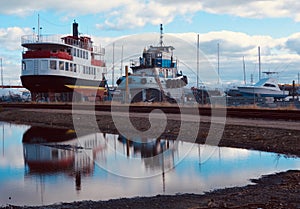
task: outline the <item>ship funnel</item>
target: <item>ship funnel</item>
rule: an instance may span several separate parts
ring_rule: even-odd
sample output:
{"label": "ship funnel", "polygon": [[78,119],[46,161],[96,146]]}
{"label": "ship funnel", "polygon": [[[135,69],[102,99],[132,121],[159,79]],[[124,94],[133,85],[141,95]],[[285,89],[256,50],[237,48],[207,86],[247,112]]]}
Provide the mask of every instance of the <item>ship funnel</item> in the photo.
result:
{"label": "ship funnel", "polygon": [[160,24],[160,45],[162,48],[163,44],[163,26],[164,25]]}
{"label": "ship funnel", "polygon": [[77,37],[78,39],[78,33],[79,35],[78,30],[78,23],[74,22],[76,21],[74,19],[73,28],[73,37]]}

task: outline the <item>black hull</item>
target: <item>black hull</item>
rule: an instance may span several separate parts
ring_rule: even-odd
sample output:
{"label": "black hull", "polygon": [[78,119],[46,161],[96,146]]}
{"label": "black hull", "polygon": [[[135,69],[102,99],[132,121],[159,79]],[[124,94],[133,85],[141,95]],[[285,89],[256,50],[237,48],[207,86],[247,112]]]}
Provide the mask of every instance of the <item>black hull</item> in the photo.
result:
{"label": "black hull", "polygon": [[75,131],[68,129],[51,128],[35,126],[32,126],[31,128],[26,131],[23,135],[22,142],[27,143],[43,143],[56,142],[60,142],[72,140],[77,138]]}
{"label": "black hull", "polygon": [[32,92],[39,93],[53,92],[57,93],[64,92],[71,92],[74,90],[65,86],[67,85],[71,85],[88,86],[103,86],[100,80],[99,81],[82,79],[78,79],[70,77],[63,76],[45,75],[25,75],[21,77],[22,86]]}

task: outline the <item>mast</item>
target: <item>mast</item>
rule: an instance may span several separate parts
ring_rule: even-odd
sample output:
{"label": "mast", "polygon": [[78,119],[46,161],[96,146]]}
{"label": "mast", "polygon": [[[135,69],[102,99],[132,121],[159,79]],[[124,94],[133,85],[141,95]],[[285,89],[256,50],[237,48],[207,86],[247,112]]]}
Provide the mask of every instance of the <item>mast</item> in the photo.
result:
{"label": "mast", "polygon": [[218,68],[218,85],[220,82],[220,78],[219,65],[219,43],[217,44],[218,54],[217,52],[218,60],[217,66]]}
{"label": "mast", "polygon": [[199,33],[197,36],[197,90],[199,87],[199,47],[200,49],[199,45],[200,41],[199,40]]}
{"label": "mast", "polygon": [[38,34],[37,39],[39,42],[40,36],[40,30],[43,28],[41,27],[40,26],[40,17],[38,13]]}
{"label": "mast", "polygon": [[112,88],[114,85],[114,55],[115,43],[113,43],[113,53],[112,57],[113,61],[112,59],[113,64],[112,62],[113,65],[112,66]]}
{"label": "mast", "polygon": [[3,71],[2,58],[0,58],[0,63],[1,61],[0,65],[1,63],[1,82],[2,88],[4,88],[3,85]]}
{"label": "mast", "polygon": [[244,79],[244,83],[246,86],[246,75],[245,68],[245,64],[244,55],[243,58],[243,67]]}
{"label": "mast", "polygon": [[121,65],[120,72],[120,76],[122,76],[123,62],[123,46],[122,44],[121,57]]}
{"label": "mast", "polygon": [[258,48],[258,57],[259,61],[258,59],[259,63],[259,81],[261,78],[261,64],[260,51],[260,45]]}

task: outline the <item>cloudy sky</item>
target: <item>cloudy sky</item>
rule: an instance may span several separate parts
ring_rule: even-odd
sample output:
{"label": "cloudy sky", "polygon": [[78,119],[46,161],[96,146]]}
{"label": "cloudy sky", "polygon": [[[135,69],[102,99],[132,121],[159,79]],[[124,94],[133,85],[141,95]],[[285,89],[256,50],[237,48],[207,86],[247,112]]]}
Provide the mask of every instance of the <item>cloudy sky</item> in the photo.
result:
{"label": "cloudy sky", "polygon": [[[294,79],[297,83],[300,63],[300,8],[300,3],[295,0],[251,0],[247,1],[233,0],[218,1],[214,0],[150,0],[120,0],[106,1],[100,0],[90,1],[74,0],[70,1],[54,0],[32,1],[18,0],[5,1],[0,8],[0,41],[1,45],[0,56],[3,62],[4,84],[20,84],[21,58],[22,51],[21,42],[21,36],[33,33],[33,27],[37,28],[38,13],[40,17],[41,34],[71,34],[71,24],[75,19],[79,24],[80,32],[92,36],[96,45],[100,45],[107,48],[106,59],[110,67],[112,42],[116,42],[115,47],[120,49],[120,44],[124,45],[124,51],[129,50],[134,41],[146,38],[148,34],[159,33],[159,24],[164,23],[165,44],[169,45],[167,35],[174,36],[186,43],[184,47],[177,48],[178,59],[190,66],[189,70],[195,72],[194,66],[188,64],[189,60],[180,57],[185,51],[189,51],[189,57],[196,57],[197,35],[199,33],[201,54],[207,58],[213,68],[217,71],[217,45],[219,44],[220,63],[219,67],[220,77],[223,83],[243,83],[243,64],[242,60],[244,55],[246,70],[246,79],[249,84],[252,73],[254,83],[258,78],[258,45],[261,49],[262,71],[275,71],[279,73],[278,78],[280,83],[291,83]],[[191,82],[195,81],[193,72],[188,72]],[[136,51],[129,51],[127,55],[134,55]],[[137,50],[142,52],[142,47]]]}

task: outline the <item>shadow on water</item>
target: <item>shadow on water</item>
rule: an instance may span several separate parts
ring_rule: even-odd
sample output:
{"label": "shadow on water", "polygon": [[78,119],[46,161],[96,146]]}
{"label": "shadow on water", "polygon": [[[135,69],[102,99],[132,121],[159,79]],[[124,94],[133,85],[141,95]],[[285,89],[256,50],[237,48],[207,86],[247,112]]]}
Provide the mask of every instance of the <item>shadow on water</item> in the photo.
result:
{"label": "shadow on water", "polygon": [[151,139],[139,137],[132,139],[127,139],[123,136],[114,134],[87,132],[77,137],[75,130],[28,126],[14,125],[6,123],[0,123],[0,134],[2,152],[0,158],[0,205],[10,204],[19,205],[41,205],[59,202],[66,202],[84,200],[104,200],[115,198],[141,196],[150,196],[160,194],[193,193],[201,193],[214,189],[250,184],[249,179],[257,178],[262,175],[290,169],[300,169],[300,158],[292,158],[274,153],[251,151],[243,149],[223,148],[190,143],[166,138]]}

